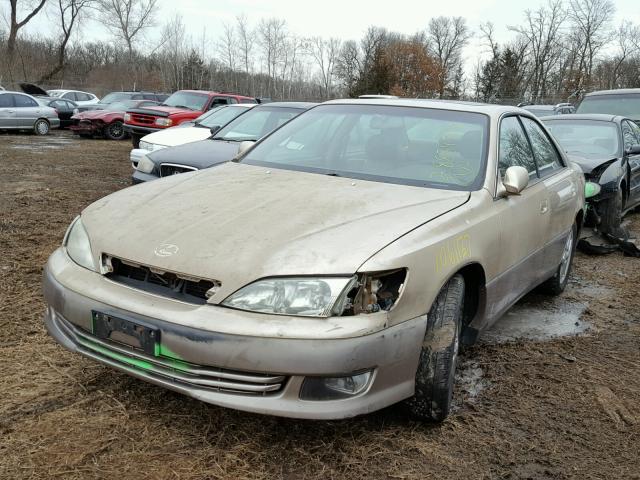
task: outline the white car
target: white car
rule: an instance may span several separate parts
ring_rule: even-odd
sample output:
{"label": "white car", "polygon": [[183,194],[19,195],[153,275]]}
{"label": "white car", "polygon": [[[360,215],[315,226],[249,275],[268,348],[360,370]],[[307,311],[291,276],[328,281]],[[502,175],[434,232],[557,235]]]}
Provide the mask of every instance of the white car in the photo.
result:
{"label": "white car", "polygon": [[91,93],[73,90],[53,89],[55,90],[47,90],[47,93],[51,96],[61,98],[72,101],[79,105],[91,105],[99,103],[100,99],[95,95]]}
{"label": "white car", "polygon": [[141,138],[138,149],[131,149],[130,160],[133,168],[136,169],[139,161],[143,156],[160,149],[176,146],[207,139],[218,130],[237,117],[253,108],[257,104],[232,104],[228,105],[222,105],[203,114],[192,122],[165,129],[157,132],[151,133]]}

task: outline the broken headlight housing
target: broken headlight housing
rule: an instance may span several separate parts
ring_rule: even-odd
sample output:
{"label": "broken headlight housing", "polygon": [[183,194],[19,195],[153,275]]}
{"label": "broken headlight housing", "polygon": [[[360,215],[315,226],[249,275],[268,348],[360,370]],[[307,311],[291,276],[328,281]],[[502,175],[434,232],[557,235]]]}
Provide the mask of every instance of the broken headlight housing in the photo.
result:
{"label": "broken headlight housing", "polygon": [[68,255],[76,264],[93,271],[97,271],[91,250],[89,237],[82,223],[80,216],[78,216],[72,223],[66,233],[63,243]]}
{"label": "broken headlight housing", "polygon": [[150,173],[154,170],[155,166],[154,162],[147,157],[146,155],[142,155],[136,167],[137,170],[143,173]]}
{"label": "broken headlight housing", "polygon": [[389,271],[370,273],[363,273],[350,277],[298,277],[266,278],[245,286],[228,297],[222,302],[223,306],[237,309],[262,313],[313,317],[346,316],[390,310],[396,302],[402,292],[406,276],[406,268]]}
{"label": "broken headlight housing", "polygon": [[221,305],[237,309],[263,313],[286,315],[318,317],[328,317],[343,308],[343,303],[346,298],[343,292],[348,291],[356,281],[356,277],[287,277],[283,278],[268,278],[259,280],[240,289],[224,300]]}

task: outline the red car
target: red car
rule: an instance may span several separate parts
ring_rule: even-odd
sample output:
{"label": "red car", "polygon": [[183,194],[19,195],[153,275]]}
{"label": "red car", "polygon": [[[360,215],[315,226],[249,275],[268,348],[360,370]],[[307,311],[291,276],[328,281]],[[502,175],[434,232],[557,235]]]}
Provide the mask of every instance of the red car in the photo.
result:
{"label": "red car", "polygon": [[121,140],[126,138],[127,134],[124,129],[124,124],[125,112],[132,108],[138,108],[156,106],[159,102],[148,100],[126,100],[109,104],[105,109],[84,111],[76,114],[71,117],[73,123],[69,128],[82,137],[91,138],[97,135],[104,137],[111,140]]}
{"label": "red car", "polygon": [[161,104],[152,108],[133,108],[126,111],[124,130],[131,135],[134,148],[138,148],[140,138],[150,133],[193,120],[205,112],[220,105],[240,103],[259,103],[255,98],[240,95],[233,93],[225,93],[195,90],[182,90],[174,93]]}

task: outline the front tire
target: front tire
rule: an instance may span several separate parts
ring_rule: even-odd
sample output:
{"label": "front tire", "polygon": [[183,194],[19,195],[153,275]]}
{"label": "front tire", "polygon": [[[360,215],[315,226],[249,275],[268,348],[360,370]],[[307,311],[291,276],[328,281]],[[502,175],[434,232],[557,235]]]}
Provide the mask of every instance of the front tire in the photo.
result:
{"label": "front tire", "polygon": [[458,273],[443,287],[433,304],[428,314],[427,326],[416,374],[414,396],[407,401],[408,407],[413,415],[422,420],[441,422],[448,416],[452,401],[460,334],[462,326],[465,290],[465,284],[463,276]]}
{"label": "front tire", "polygon": [[43,136],[48,134],[50,130],[50,125],[48,121],[43,119],[39,119],[35,122],[34,127],[34,132],[36,135]]}
{"label": "front tire", "polygon": [[105,127],[104,132],[105,137],[110,140],[122,140],[126,137],[126,133],[123,127],[123,123],[119,121],[114,121]]}
{"label": "front tire", "polygon": [[541,286],[543,292],[555,296],[559,295],[565,290],[568,280],[577,244],[577,225],[575,222],[565,243],[560,263],[553,277],[544,282]]}

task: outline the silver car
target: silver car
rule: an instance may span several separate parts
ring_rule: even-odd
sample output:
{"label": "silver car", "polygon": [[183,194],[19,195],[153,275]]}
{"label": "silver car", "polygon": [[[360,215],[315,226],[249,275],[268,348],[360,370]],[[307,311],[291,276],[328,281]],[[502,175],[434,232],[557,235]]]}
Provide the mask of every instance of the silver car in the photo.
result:
{"label": "silver car", "polygon": [[38,135],[44,135],[48,134],[51,128],[59,128],[60,122],[56,110],[52,108],[40,105],[32,96],[22,93],[7,91],[0,91],[0,130],[8,129],[17,130],[31,130]]}

